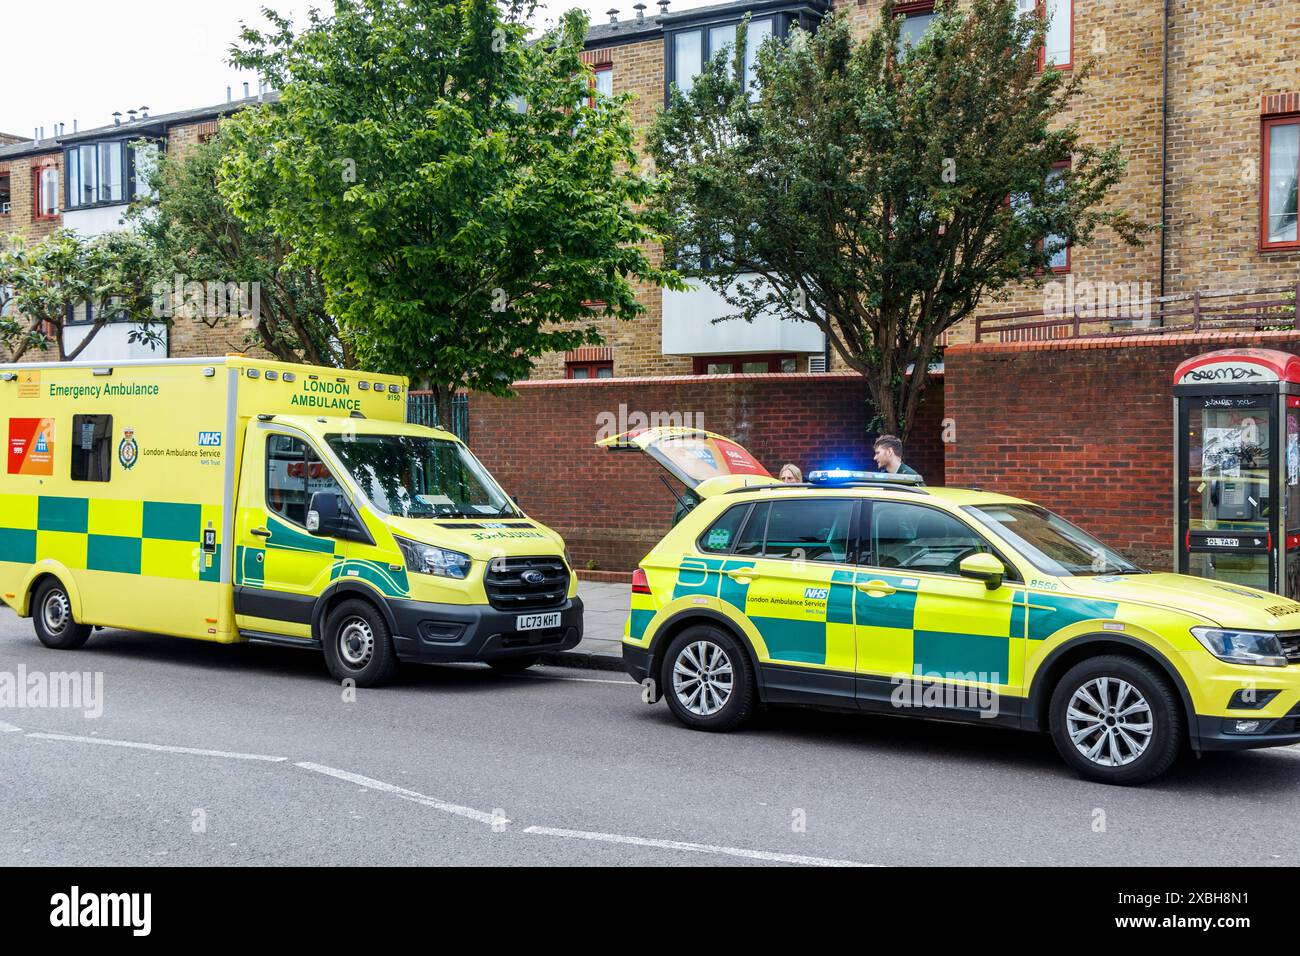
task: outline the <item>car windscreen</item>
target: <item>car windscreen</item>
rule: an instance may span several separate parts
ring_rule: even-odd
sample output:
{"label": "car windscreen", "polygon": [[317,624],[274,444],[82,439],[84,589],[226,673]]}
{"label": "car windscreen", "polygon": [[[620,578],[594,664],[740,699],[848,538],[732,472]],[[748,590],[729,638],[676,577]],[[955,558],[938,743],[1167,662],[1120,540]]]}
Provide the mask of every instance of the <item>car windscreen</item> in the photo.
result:
{"label": "car windscreen", "polygon": [[448,440],[417,436],[366,434],[336,434],[327,436],[328,445],[345,466],[364,494],[379,511],[399,517],[420,518],[474,518],[516,516],[518,512],[484,467],[459,443]]}
{"label": "car windscreen", "polygon": [[1058,576],[1137,573],[1142,570],[1073,524],[1040,506],[1007,503],[982,506],[966,506],[963,510],[980,520],[988,528],[1011,545],[1041,571]]}

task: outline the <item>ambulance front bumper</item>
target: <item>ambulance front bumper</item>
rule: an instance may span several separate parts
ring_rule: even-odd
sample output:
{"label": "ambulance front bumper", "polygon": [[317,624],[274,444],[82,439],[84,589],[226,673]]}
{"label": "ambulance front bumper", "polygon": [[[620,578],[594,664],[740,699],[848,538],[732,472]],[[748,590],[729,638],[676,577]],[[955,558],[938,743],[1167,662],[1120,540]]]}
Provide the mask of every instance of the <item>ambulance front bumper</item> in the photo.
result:
{"label": "ambulance front bumper", "polygon": [[[498,610],[487,605],[451,605],[399,600],[387,602],[395,621],[394,646],[401,661],[422,663],[485,661],[568,650],[581,642],[583,631],[583,603],[576,596],[555,607],[523,612]],[[540,629],[519,630],[519,618],[559,612],[559,626]]]}

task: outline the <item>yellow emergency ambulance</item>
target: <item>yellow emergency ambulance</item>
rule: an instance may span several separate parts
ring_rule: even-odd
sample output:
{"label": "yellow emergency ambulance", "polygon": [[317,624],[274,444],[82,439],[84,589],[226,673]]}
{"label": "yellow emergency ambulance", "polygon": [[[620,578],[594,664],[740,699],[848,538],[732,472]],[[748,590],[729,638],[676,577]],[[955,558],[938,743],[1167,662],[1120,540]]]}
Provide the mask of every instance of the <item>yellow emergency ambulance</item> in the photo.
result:
{"label": "yellow emergency ambulance", "polygon": [[0,476],[0,600],[33,621],[38,638],[49,648],[79,648],[95,628],[112,627],[223,643],[250,642],[320,649],[332,676],[369,687],[391,678],[400,662],[484,661],[506,671],[530,666],[542,652],[571,648],[582,639],[582,606],[560,536],[525,516],[463,443],[447,431],[406,424],[407,382],[398,377],[230,357],[219,358],[0,366],[0,427],[7,431],[6,465]]}
{"label": "yellow emergency ambulance", "polygon": [[635,573],[623,649],[625,668],[690,728],[721,731],[742,725],[760,704],[796,704],[968,721],[1050,732],[1063,759],[1087,778],[1115,784],[1140,784],[1166,771],[1184,745],[1202,752],[1300,744],[1300,604],[1269,592],[1187,575],[1145,572],[1058,515],[1024,500],[972,490],[924,487],[914,480],[872,473],[812,473],[807,484],[780,484],[735,442],[695,429],[653,428],[604,440],[607,448],[644,451],[690,489],[699,502],[646,556]]}

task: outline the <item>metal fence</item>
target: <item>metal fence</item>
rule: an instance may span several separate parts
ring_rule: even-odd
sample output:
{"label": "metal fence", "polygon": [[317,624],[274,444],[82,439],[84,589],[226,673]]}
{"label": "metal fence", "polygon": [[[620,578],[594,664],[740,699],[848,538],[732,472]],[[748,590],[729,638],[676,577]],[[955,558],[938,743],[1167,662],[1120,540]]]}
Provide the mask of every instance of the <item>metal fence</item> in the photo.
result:
{"label": "metal fence", "polygon": [[1034,341],[1070,338],[1209,331],[1255,331],[1273,329],[1300,329],[1300,311],[1296,308],[1300,286],[1291,286],[1209,293],[1198,290],[1188,294],[1163,296],[1138,303],[1136,311],[1133,303],[1091,302],[1084,306],[1072,304],[1065,309],[1051,314],[1041,309],[981,316],[975,321],[975,341]]}
{"label": "metal fence", "polygon": [[429,391],[413,391],[408,392],[407,422],[432,427],[439,427],[450,431],[463,441],[468,441],[468,394],[461,393],[454,396],[449,417],[439,414],[435,395]]}

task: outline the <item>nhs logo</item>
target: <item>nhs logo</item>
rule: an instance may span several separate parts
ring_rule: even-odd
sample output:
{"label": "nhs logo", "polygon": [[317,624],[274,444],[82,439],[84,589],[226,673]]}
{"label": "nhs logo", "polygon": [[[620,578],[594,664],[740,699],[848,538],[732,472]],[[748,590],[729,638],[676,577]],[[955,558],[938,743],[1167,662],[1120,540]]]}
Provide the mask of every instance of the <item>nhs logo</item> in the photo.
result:
{"label": "nhs logo", "polygon": [[222,443],[222,433],[219,431],[204,431],[199,433],[198,438],[198,446],[202,448],[205,447],[220,447]]}

